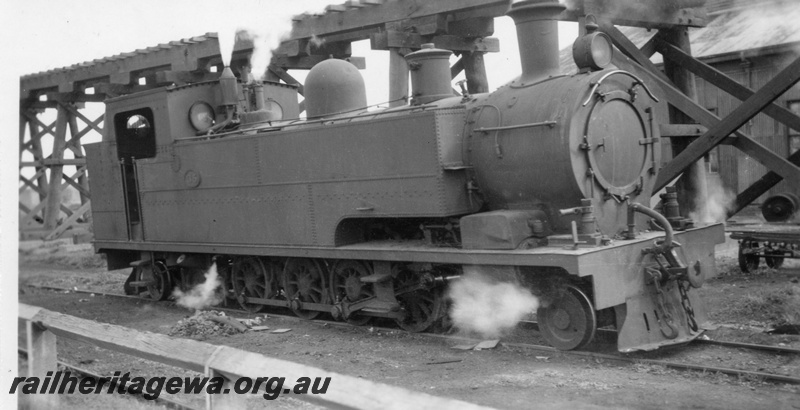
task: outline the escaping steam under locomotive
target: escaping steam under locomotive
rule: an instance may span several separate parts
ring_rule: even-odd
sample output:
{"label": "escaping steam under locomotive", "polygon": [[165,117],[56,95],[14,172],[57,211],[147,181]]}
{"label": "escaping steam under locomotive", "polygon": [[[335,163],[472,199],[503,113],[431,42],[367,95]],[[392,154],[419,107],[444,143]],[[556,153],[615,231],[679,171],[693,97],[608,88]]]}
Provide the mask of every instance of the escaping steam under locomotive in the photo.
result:
{"label": "escaping steam under locomotive", "polygon": [[599,327],[615,328],[620,351],[645,350],[686,342],[700,335],[707,318],[697,290],[714,271],[714,245],[723,241],[722,225],[696,226],[679,216],[674,190],[662,196],[662,214],[649,208],[661,156],[656,111],[664,108],[651,85],[631,73],[612,66],[610,40],[591,26],[572,46],[578,73],[560,76],[555,18],[565,7],[553,1],[513,1],[508,13],[516,22],[523,70],[519,78],[491,93],[455,95],[451,85],[449,51],[427,47],[406,56],[414,91],[407,106],[368,111],[363,80],[354,65],[331,58],[313,67],[304,85],[306,118],[301,120],[296,86],[238,78],[227,67],[216,81],[154,89],[106,101],[107,130],[102,142],[86,146],[91,183],[95,249],[106,254],[109,270],[133,266],[131,286],[146,287],[153,299],[167,299],[176,285],[185,288],[203,280],[203,273],[215,263],[229,293],[247,310],[256,311],[267,306],[286,306],[304,319],[326,312],[352,323],[364,323],[374,317],[391,318],[408,331],[426,331],[446,317],[449,304],[444,294],[449,282],[475,273],[528,288],[542,301],[536,315],[544,337],[558,349],[577,349],[591,341]]}

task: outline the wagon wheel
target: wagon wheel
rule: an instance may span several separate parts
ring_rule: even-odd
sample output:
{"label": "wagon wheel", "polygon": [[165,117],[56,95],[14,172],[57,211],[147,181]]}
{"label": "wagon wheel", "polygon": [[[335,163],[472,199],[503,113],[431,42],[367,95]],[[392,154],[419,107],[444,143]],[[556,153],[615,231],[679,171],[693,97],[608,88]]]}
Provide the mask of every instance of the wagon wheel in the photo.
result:
{"label": "wagon wheel", "polygon": [[142,268],[137,266],[132,268],[131,272],[125,282],[123,286],[124,294],[129,296],[134,295],[140,295],[142,288],[131,285],[131,282],[139,281],[142,280]]}
{"label": "wagon wheel", "polygon": [[274,273],[270,272],[261,260],[256,257],[236,258],[231,268],[231,280],[234,292],[241,307],[245,310],[251,313],[256,313],[262,311],[266,306],[261,304],[244,302],[239,299],[239,296],[244,296],[250,298],[269,298],[271,291],[274,287],[275,278]]}
{"label": "wagon wheel", "polygon": [[317,262],[311,259],[299,259],[293,258],[288,261],[283,271],[284,281],[284,288],[287,299],[290,301],[290,307],[297,316],[306,319],[314,319],[322,312],[318,311],[301,309],[295,305],[294,301],[298,301],[302,303],[328,303],[329,298],[329,294],[326,288],[325,277],[323,270]]}
{"label": "wagon wheel", "polygon": [[[357,261],[344,260],[336,263],[331,273],[330,278],[331,300],[335,303],[341,301],[345,301],[354,302],[375,296],[374,291],[371,286],[372,285],[361,282],[360,278],[371,274],[371,270],[364,264]],[[365,324],[372,318],[355,311],[346,321],[353,325],[360,326]]]}
{"label": "wagon wheel", "polygon": [[589,343],[594,337],[597,327],[597,318],[589,297],[582,290],[568,284],[555,301],[546,307],[539,307],[537,311],[537,318],[540,330],[547,341],[553,346],[560,350],[570,350],[577,349]]}
{"label": "wagon wheel", "polygon": [[[148,293],[152,299],[162,301],[167,299],[171,294],[173,286],[173,283],[167,267],[163,262],[157,261],[152,266],[142,270],[142,274],[145,280],[152,281],[147,286]],[[147,277],[149,272],[151,277]]]}
{"label": "wagon wheel", "polygon": [[[783,264],[785,259],[781,257],[773,257],[767,256],[764,258],[766,263],[769,268],[777,269],[781,268]],[[767,251],[767,255],[784,255],[784,253],[780,251],[776,250]]]}
{"label": "wagon wheel", "polygon": [[756,270],[759,266],[760,260],[759,256],[752,254],[745,254],[743,250],[757,247],[759,243],[750,241],[744,241],[740,243],[738,255],[738,261],[740,269],[745,273],[749,273]]}
{"label": "wagon wheel", "polygon": [[[429,329],[440,319],[446,314],[446,303],[440,292],[435,289],[420,289],[412,292],[401,293],[397,293],[396,297],[401,307],[405,309],[406,315],[404,319],[395,321],[403,329],[410,332],[422,332]],[[419,281],[415,273],[402,267],[402,265],[395,265],[392,270],[398,270],[393,278],[393,284],[396,291],[408,286],[415,286]]]}

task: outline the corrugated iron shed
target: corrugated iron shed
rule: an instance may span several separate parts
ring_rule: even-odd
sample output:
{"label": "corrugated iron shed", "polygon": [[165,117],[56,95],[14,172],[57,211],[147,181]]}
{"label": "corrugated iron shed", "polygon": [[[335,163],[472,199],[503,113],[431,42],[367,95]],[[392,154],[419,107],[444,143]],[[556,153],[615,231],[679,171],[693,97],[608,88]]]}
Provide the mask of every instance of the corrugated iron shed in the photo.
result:
{"label": "corrugated iron shed", "polygon": [[[800,0],[717,0],[708,2],[706,6],[709,13],[709,23],[706,27],[690,28],[689,32],[693,56],[702,60],[707,60],[738,53],[756,53],[762,49],[783,46],[800,55]],[[641,48],[658,31],[635,27],[623,27],[619,29],[635,44]],[[562,73],[571,73],[576,70],[571,54],[571,47],[561,52]],[[651,60],[655,63],[661,63],[663,58],[657,53]]]}
{"label": "corrugated iron shed", "polygon": [[800,18],[800,2],[793,0],[775,0],[771,1],[736,1],[727,8],[722,8],[711,15],[715,18],[704,28],[690,29],[690,36],[692,47],[692,54],[697,57],[708,57],[747,50],[756,49],[794,43],[800,48],[800,29],[798,25]]}

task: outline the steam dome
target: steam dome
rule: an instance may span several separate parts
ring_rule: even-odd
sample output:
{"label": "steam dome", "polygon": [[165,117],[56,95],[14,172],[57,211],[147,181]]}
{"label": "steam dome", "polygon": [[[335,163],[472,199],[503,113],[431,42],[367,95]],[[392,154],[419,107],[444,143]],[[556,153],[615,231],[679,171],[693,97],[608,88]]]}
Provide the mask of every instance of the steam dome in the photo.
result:
{"label": "steam dome", "polygon": [[306,108],[308,118],[321,117],[363,108],[367,106],[364,80],[356,67],[347,61],[336,59],[329,59],[315,65],[309,72],[304,86]]}

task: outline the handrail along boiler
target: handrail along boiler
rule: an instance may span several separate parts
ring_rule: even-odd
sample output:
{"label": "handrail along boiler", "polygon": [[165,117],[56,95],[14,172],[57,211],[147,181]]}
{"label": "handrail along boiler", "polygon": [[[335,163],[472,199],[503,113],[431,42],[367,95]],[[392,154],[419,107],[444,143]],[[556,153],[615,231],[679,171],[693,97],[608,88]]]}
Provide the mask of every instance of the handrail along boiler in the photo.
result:
{"label": "handrail along boiler", "polygon": [[225,280],[227,291],[247,310],[256,311],[268,306],[286,306],[305,319],[327,312],[350,323],[364,323],[374,317],[392,318],[407,331],[424,331],[441,323],[447,312],[447,283],[475,273],[525,286],[541,298],[537,316],[544,337],[558,349],[578,349],[591,341],[598,327],[615,327],[620,351],[647,350],[690,340],[700,335],[707,317],[696,290],[714,270],[714,245],[722,240],[721,225],[695,226],[679,216],[674,191],[663,196],[665,216],[648,208],[660,158],[657,112],[665,108],[655,88],[633,74],[610,65],[612,48],[609,39],[591,24],[572,47],[578,73],[559,75],[556,20],[565,7],[550,0],[513,1],[508,12],[517,25],[523,71],[520,77],[491,93],[454,95],[451,84],[448,51],[427,46],[406,56],[414,89],[408,106],[367,110],[364,82],[355,67],[343,60],[328,59],[310,70],[305,86],[307,118],[300,121],[296,90],[293,86],[237,78],[228,67],[216,81],[157,89],[107,100],[108,130],[101,143],[86,146],[92,187],[95,249],[106,254],[110,270],[133,266],[131,287],[146,287],[152,298],[166,299],[174,286],[187,287],[203,279],[203,273],[214,263]]}

